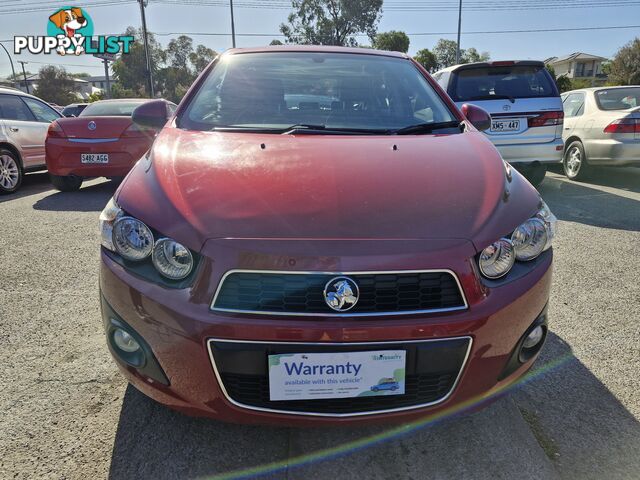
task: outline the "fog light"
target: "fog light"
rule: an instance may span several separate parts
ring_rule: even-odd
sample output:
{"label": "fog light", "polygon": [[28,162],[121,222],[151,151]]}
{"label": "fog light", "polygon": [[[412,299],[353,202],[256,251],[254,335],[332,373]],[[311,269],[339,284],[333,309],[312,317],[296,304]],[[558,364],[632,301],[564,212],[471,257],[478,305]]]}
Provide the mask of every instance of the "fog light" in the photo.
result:
{"label": "fog light", "polygon": [[140,350],[140,346],[138,342],[125,330],[120,328],[115,328],[113,335],[113,339],[114,343],[118,348],[124,352],[131,353],[135,352]]}
{"label": "fog light", "polygon": [[543,338],[544,334],[544,330],[542,326],[537,326],[528,334],[523,343],[523,349],[527,349],[535,347]]}

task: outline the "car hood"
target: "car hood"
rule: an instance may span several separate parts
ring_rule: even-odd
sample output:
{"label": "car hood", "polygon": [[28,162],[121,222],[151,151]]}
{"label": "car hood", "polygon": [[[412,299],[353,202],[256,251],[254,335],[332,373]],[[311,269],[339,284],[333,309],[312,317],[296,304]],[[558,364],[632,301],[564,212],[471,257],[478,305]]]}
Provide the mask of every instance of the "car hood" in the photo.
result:
{"label": "car hood", "polygon": [[506,234],[535,211],[539,201],[538,193],[514,171],[512,181],[507,180],[504,163],[491,143],[479,132],[443,135],[379,136],[281,135],[246,133],[195,132],[166,127],[157,138],[150,156],[135,166],[116,196],[120,206],[164,234],[179,239],[197,249],[209,238],[322,239],[435,239],[457,238],[485,242]]}

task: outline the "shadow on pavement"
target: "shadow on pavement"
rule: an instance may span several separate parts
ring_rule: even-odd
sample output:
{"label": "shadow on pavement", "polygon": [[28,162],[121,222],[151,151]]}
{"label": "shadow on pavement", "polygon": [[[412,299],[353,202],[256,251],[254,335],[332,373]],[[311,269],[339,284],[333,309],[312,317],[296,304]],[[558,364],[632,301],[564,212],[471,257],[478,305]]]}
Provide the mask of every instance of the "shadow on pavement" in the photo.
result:
{"label": "shadow on pavement", "polygon": [[38,172],[36,173],[31,173],[24,176],[22,185],[18,191],[12,194],[4,195],[0,195],[0,203],[2,203],[40,193],[54,188],[50,182],[48,172]]}
{"label": "shadow on pavement", "polygon": [[[603,177],[598,185],[582,182],[573,182],[568,180],[563,176],[549,174],[545,180],[538,188],[540,193],[558,219],[573,222],[599,227],[633,231],[640,231],[640,201],[629,197],[611,193],[599,187],[610,187],[626,189],[618,185],[618,180],[622,180],[626,176],[625,182],[630,185],[636,182],[640,185],[640,169],[624,169],[627,173],[613,169],[606,169],[617,171],[621,177],[615,177],[616,181],[608,181]],[[640,189],[635,186],[627,188],[632,193]]]}
{"label": "shadow on pavement", "polygon": [[39,200],[33,205],[34,210],[57,211],[75,211],[82,212],[101,211],[105,206],[115,191],[119,183],[115,181],[107,181],[82,187],[79,191],[73,192],[56,192]]}
{"label": "shadow on pavement", "polygon": [[[625,479],[637,478],[640,467],[640,424],[635,418],[595,376],[578,359],[571,355],[567,363],[552,374],[540,376],[512,396],[544,450],[552,460],[561,478],[593,480],[600,479]],[[559,337],[552,333],[535,367],[540,368],[571,352],[570,347]]]}
{"label": "shadow on pavement", "polygon": [[[571,354],[570,346],[551,333],[542,359],[536,366],[534,375],[513,393],[477,413],[456,416],[443,421],[409,430],[401,435],[374,442],[366,442],[364,447],[340,450],[339,454],[295,467],[288,459],[336,447],[374,435],[382,434],[395,426],[386,426],[297,429],[233,425],[183,416],[152,401],[129,385],[126,392],[113,448],[109,479],[116,480],[134,478],[151,479],[205,478],[254,467],[258,467],[243,479],[261,473],[261,478],[339,479],[346,478],[386,478],[483,479],[630,478],[639,471],[640,425],[595,376]],[[274,471],[259,468],[274,461],[285,467]],[[545,364],[562,359],[560,366],[545,370]]]}

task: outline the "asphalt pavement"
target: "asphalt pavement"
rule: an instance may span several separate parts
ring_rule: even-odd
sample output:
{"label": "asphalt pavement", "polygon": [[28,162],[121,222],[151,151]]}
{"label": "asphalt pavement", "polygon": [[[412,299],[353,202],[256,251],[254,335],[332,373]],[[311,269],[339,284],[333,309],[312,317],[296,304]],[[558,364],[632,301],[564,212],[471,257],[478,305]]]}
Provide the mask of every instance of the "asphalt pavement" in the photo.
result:
{"label": "asphalt pavement", "polygon": [[640,263],[640,169],[599,170],[590,182],[576,183],[551,173],[539,190],[560,221],[555,253],[554,287],[550,304],[551,335],[531,375],[485,409],[403,427],[297,429],[232,425],[180,415],[150,400],[128,385],[118,373],[105,345],[98,305],[98,243],[97,216],[115,189],[115,183],[101,180],[88,181],[78,193],[60,193],[52,189],[45,174],[29,174],[18,194],[0,198],[0,407],[0,478],[111,479],[245,478],[338,479],[356,478],[461,479],[640,479]]}

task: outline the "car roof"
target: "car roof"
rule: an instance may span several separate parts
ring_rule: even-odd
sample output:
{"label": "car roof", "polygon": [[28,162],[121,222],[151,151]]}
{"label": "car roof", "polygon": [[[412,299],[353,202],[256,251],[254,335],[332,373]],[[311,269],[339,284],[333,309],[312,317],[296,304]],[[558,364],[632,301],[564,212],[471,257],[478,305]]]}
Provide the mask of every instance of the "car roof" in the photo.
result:
{"label": "car roof", "polygon": [[0,93],[12,94],[17,95],[28,97],[38,98],[21,90],[17,88],[11,87],[0,86]]}
{"label": "car roof", "polygon": [[249,53],[262,53],[285,52],[301,52],[330,53],[357,54],[382,56],[402,58],[409,58],[408,55],[400,52],[384,51],[367,48],[350,47],[328,46],[292,45],[283,45],[281,46],[273,46],[249,48],[233,48],[225,51],[223,55],[231,55]]}
{"label": "car roof", "polygon": [[542,61],[532,60],[498,60],[494,61],[478,62],[462,64],[457,64],[440,70],[435,73],[446,72],[450,72],[470,68],[497,67],[509,65],[526,66],[535,66],[544,67],[544,63]]}

